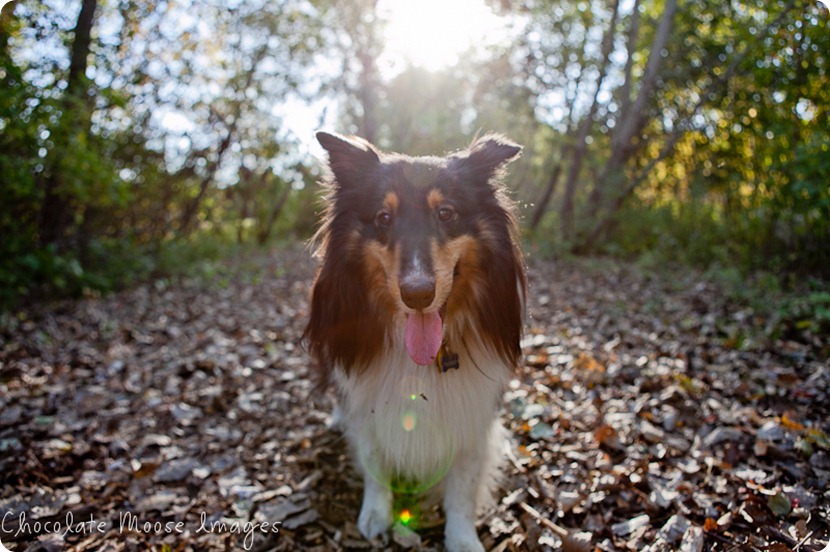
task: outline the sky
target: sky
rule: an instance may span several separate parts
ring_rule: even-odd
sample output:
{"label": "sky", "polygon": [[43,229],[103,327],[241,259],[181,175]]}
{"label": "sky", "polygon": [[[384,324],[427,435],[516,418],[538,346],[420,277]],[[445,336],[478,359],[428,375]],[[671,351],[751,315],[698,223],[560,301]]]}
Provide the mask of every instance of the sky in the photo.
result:
{"label": "sky", "polygon": [[483,0],[419,0],[415,1],[381,0],[378,11],[389,21],[386,31],[387,52],[380,61],[381,65],[394,72],[400,72],[406,62],[430,70],[439,70],[458,62],[460,55],[471,47],[483,46],[504,40],[510,33],[507,20],[493,13]]}

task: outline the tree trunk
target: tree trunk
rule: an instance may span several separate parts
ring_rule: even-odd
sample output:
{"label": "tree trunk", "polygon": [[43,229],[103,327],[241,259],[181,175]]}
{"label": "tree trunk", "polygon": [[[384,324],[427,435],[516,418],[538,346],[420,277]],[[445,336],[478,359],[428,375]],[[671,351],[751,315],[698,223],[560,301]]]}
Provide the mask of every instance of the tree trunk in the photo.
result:
{"label": "tree trunk", "polygon": [[357,126],[357,133],[371,142],[377,142],[379,131],[377,116],[380,82],[378,74],[377,58],[382,49],[378,10],[378,0],[352,0],[348,2],[333,2],[329,14],[335,19],[330,23],[340,31],[340,40],[342,71],[340,82],[342,89],[348,97],[347,113],[352,122]]}
{"label": "tree trunk", "polygon": [[624,114],[630,110],[633,99],[631,92],[633,81],[633,62],[637,48],[639,33],[639,23],[640,19],[639,6],[639,0],[635,0],[632,9],[630,20],[630,25],[627,37],[627,56],[624,71],[625,78],[619,94],[620,112]]}
{"label": "tree trunk", "polygon": [[[215,159],[209,163],[207,171],[200,182],[198,194],[185,207],[179,220],[178,236],[187,236],[191,230],[197,213],[206,194],[212,183],[225,155],[237,133],[237,126],[242,110],[241,102],[235,102],[233,106],[233,112],[224,137],[218,146]],[[268,50],[267,45],[263,45],[252,55],[252,67],[245,75],[243,82],[235,86],[235,92],[243,94],[251,86],[258,66],[263,61]]]}
{"label": "tree trunk", "polygon": [[253,182],[253,172],[244,166],[240,168],[237,184],[226,191],[227,202],[228,201],[234,204],[239,203],[239,213],[238,220],[236,224],[237,244],[243,244],[245,236],[244,233],[245,221],[250,217],[251,207],[251,197],[255,192]]}
{"label": "tree trunk", "polygon": [[[625,201],[648,176],[655,166],[672,154],[677,143],[687,131],[682,121],[668,137],[658,156],[654,158],[626,184],[622,177],[623,165],[630,155],[630,144],[620,139],[616,156],[612,155],[597,182],[597,186],[607,182],[604,195],[598,192],[598,200],[590,205],[595,209],[589,217],[594,222],[593,227],[574,245],[574,252],[587,252],[614,224],[616,215],[622,207]],[[735,73],[740,63],[749,52],[749,47],[733,59],[725,71],[698,94],[699,99],[686,116],[685,121],[691,121],[711,94],[719,87],[727,83]],[[661,43],[660,50],[665,46],[676,9],[676,0],[668,0],[653,44]],[[755,43],[761,45],[772,29],[775,29],[793,8],[796,2],[791,0],[772,24],[768,25],[763,32],[757,35]],[[652,57],[660,56],[659,50],[655,50],[653,45],[647,65],[646,77],[653,75],[652,80],[656,79],[656,73],[659,68],[659,58],[652,64]],[[637,106],[642,105],[638,132],[645,120],[645,104],[647,97],[642,99],[642,88],[632,113],[637,113]],[[628,131],[622,137],[633,138],[634,132]],[[619,148],[625,148],[625,155],[621,155]],[[633,122],[626,128],[633,128]]]}
{"label": "tree trunk", "polygon": [[632,140],[636,134],[640,132],[647,118],[648,113],[646,108],[654,90],[663,58],[662,52],[665,48],[671,33],[677,6],[677,0],[667,0],[651,47],[646,67],[637,97],[629,109],[624,112],[621,117],[619,128],[612,140],[612,154],[608,164],[611,170],[615,169],[626,160]]}
{"label": "tree trunk", "polygon": [[4,58],[8,56],[8,47],[9,31],[7,30],[13,17],[13,12],[16,6],[15,4],[10,3],[3,6],[4,10],[0,11],[0,58]]}
{"label": "tree trunk", "polygon": [[560,218],[561,230],[563,239],[568,240],[572,238],[573,232],[574,197],[579,177],[587,150],[587,137],[593,124],[593,119],[598,107],[598,98],[610,64],[610,56],[613,50],[613,46],[617,19],[619,11],[619,0],[613,0],[611,19],[602,43],[602,63],[597,79],[591,106],[582,123],[573,148],[573,158],[566,177],[564,194],[560,210]]}
{"label": "tree trunk", "polygon": [[[534,209],[532,217],[531,230],[535,232],[545,215],[558,185],[565,159],[570,158],[570,152],[574,146],[570,141],[579,128],[578,121],[575,114],[577,102],[576,98],[579,94],[586,71],[580,71],[572,87],[568,86],[565,91],[565,103],[568,107],[567,126],[565,133],[565,145],[560,147],[560,160],[549,178],[539,202]],[[584,33],[581,50],[584,53],[589,42],[589,33]]]}
{"label": "tree trunk", "polygon": [[68,75],[66,92],[69,97],[73,95],[80,96],[85,95],[87,88],[84,78],[88,63],[88,57],[90,52],[91,34],[97,4],[97,0],[83,0],[75,30],[73,43],[71,51],[70,66]]}
{"label": "tree trunk", "polygon": [[62,164],[65,148],[80,125],[84,126],[83,132],[88,132],[89,118],[87,98],[88,88],[85,77],[90,52],[91,34],[98,0],[83,0],[74,33],[70,54],[70,65],[67,80],[67,86],[62,103],[61,120],[53,131],[54,146],[49,164],[49,168],[43,181],[44,195],[39,218],[39,241],[41,245],[58,244],[62,241],[74,217],[72,199],[63,188],[65,179]]}
{"label": "tree trunk", "polygon": [[539,202],[534,209],[530,226],[531,231],[535,231],[541,222],[543,218],[559,180],[563,163],[559,162],[551,174],[546,186],[545,190]]}
{"label": "tree trunk", "polygon": [[362,71],[358,93],[358,97],[362,107],[361,124],[360,132],[363,137],[370,142],[375,143],[377,139],[377,126],[376,122],[377,102],[377,86],[376,65],[374,57],[369,51],[361,51],[359,55]]}
{"label": "tree trunk", "polygon": [[201,179],[198,193],[185,207],[180,218],[178,232],[180,236],[187,236],[190,232],[197,213],[206,193],[212,182],[226,152],[231,143],[232,138],[235,133],[235,125],[231,125],[217,150],[215,159],[209,166],[206,173]]}
{"label": "tree trunk", "polygon": [[289,183],[285,183],[285,187],[271,212],[267,223],[258,233],[257,240],[259,245],[264,245],[271,236],[275,223],[282,211],[290,194],[291,186]]}
{"label": "tree trunk", "polygon": [[[622,172],[626,163],[636,148],[632,142],[641,131],[648,117],[647,105],[655,88],[663,56],[661,52],[665,47],[670,36],[677,7],[677,0],[667,0],[651,45],[645,71],[636,98],[620,116],[617,130],[611,140],[612,148],[611,153],[600,176],[595,181],[588,199],[585,219],[594,221],[605,206],[609,206],[609,195],[616,196],[609,208],[616,212],[628,193],[620,192],[619,188],[622,184]],[[588,233],[578,236],[574,244],[574,250],[583,251],[592,245],[600,233],[596,225]],[[632,19],[632,25],[637,24],[637,19]],[[607,227],[609,223],[603,223],[602,227]],[[622,98],[623,103],[628,99]]]}

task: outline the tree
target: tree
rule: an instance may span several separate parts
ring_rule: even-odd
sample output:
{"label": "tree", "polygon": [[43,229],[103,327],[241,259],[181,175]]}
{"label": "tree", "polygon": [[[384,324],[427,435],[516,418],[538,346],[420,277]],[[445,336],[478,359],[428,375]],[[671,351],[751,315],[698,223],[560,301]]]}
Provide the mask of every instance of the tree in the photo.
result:
{"label": "tree", "polygon": [[73,143],[83,142],[87,140],[91,118],[89,96],[89,88],[85,74],[88,66],[93,25],[97,6],[97,0],[83,0],[71,41],[69,70],[66,79],[66,86],[60,108],[61,112],[59,122],[52,130],[54,147],[47,161],[47,170],[42,174],[43,200],[40,213],[39,230],[39,240],[41,245],[59,244],[65,237],[66,230],[73,223],[74,211],[77,207],[72,190],[73,185],[71,181],[76,175],[70,173],[74,171],[68,150]]}
{"label": "tree", "polygon": [[324,23],[326,40],[324,47],[326,54],[337,60],[340,67],[338,75],[328,76],[328,87],[342,97],[346,127],[351,126],[353,132],[374,143],[379,141],[379,123],[378,111],[380,107],[383,85],[378,68],[377,61],[383,49],[383,21],[378,11],[378,0],[353,0],[346,2],[327,0],[316,0],[315,4]]}
{"label": "tree", "polygon": [[[554,198],[559,198],[558,222],[561,236],[575,252],[598,251],[612,238],[621,211],[640,189],[673,193],[658,181],[702,177],[687,159],[690,151],[695,160],[749,137],[756,153],[765,136],[780,134],[761,124],[752,131],[723,123],[746,109],[758,114],[761,109],[744,104],[740,111],[734,97],[749,89],[763,91],[752,95],[756,104],[766,98],[793,99],[800,103],[786,108],[790,129],[784,134],[797,135],[825,116],[811,98],[791,95],[794,82],[806,82],[825,74],[826,61],[809,30],[819,23],[808,5],[793,11],[796,2],[776,2],[764,7],[694,2],[680,5],[674,0],[655,2],[636,1],[624,10],[616,1],[570,3],[528,0],[511,8],[526,18],[528,27],[517,47],[516,66],[533,95],[539,119],[557,133],[531,222],[533,229],[542,223]],[[768,66],[785,56],[790,58],[795,73],[784,86],[768,86]],[[823,164],[809,161],[810,170],[794,176],[795,160],[784,163],[776,177],[780,183],[805,180],[807,174],[823,174]],[[775,147],[766,159],[789,159],[793,149]],[[746,171],[735,162],[725,173],[747,180]],[[757,182],[758,189],[785,190],[787,185]],[[756,167],[758,159],[741,153],[743,166]],[[811,160],[815,146],[799,149]],[[825,215],[817,213],[808,220],[823,220]],[[760,167],[753,175],[771,174]],[[721,158],[707,163],[725,165]],[[792,40],[782,37],[785,27]],[[814,192],[824,188],[809,185]],[[755,200],[769,194],[758,193]]]}
{"label": "tree", "polygon": [[[0,167],[5,175],[0,188],[0,233],[13,237],[2,241],[0,283],[16,290],[34,289],[44,280],[68,291],[78,291],[87,285],[106,287],[108,280],[94,274],[115,265],[111,252],[118,251],[145,267],[144,252],[154,255],[167,240],[188,236],[203,224],[233,224],[237,213],[218,204],[226,188],[235,186],[240,167],[288,184],[280,189],[288,193],[305,176],[296,168],[297,156],[274,108],[298,89],[304,67],[319,50],[320,26],[306,0],[247,2],[231,10],[223,3],[199,0],[196,19],[176,4],[129,0],[106,3],[84,0],[68,22],[51,3],[19,5],[12,20],[5,9],[0,28],[0,77],[5,85],[0,92]],[[260,236],[269,236],[287,199],[268,190],[256,201],[270,213]],[[209,220],[212,215],[229,218]]]}

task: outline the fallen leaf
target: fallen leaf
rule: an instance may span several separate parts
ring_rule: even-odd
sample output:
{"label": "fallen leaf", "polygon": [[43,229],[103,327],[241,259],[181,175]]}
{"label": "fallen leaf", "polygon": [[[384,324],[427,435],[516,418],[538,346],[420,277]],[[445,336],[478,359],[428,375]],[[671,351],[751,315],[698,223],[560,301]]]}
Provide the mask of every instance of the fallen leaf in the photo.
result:
{"label": "fallen leaf", "polygon": [[637,516],[626,521],[611,525],[612,532],[618,536],[626,536],[638,529],[647,525],[650,523],[650,516],[644,513],[643,515]]}
{"label": "fallen leaf", "polygon": [[678,549],[679,552],[702,552],[704,543],[704,533],[699,527],[691,526],[684,535]]}
{"label": "fallen leaf", "polygon": [[787,414],[783,414],[781,418],[781,425],[785,428],[789,430],[799,432],[805,429],[804,425],[792,419]]}
{"label": "fallen leaf", "polygon": [[782,517],[786,516],[791,512],[792,508],[790,500],[782,491],[772,496],[768,497],[767,501],[767,505],[770,510],[777,515]]}
{"label": "fallen leaf", "polygon": [[712,532],[718,531],[719,527],[717,520],[707,517],[704,522],[703,528],[705,531]]}
{"label": "fallen leaf", "polygon": [[551,438],[555,436],[556,432],[554,428],[549,424],[544,422],[540,422],[533,425],[529,433],[530,437],[536,439],[540,439]]}
{"label": "fallen leaf", "polygon": [[617,431],[611,426],[607,424],[604,424],[594,431],[594,436],[597,442],[601,445],[607,446],[611,448],[619,448],[621,445]]}

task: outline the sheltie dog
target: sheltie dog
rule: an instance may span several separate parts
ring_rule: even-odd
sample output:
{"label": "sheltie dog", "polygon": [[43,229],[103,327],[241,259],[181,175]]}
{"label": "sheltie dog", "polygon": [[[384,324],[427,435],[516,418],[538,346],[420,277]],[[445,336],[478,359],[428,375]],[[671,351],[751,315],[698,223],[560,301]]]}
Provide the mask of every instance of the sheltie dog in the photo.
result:
{"label": "sheltie dog", "polygon": [[499,179],[506,164],[520,155],[521,147],[496,134],[479,137],[467,149],[442,157],[415,157],[383,152],[363,139],[319,132],[316,137],[328,154],[330,175],[322,184],[327,188],[325,217],[315,239],[320,265],[312,290],[305,340],[325,379],[333,383],[338,393],[340,423],[366,485],[357,526],[366,539],[386,538],[387,530],[397,522],[408,524],[411,510],[395,511],[393,498],[401,495],[420,496],[430,491],[442,493],[445,518],[445,546],[450,551],[483,551],[475,526],[477,509],[489,494],[507,436],[496,415],[506,386],[519,361],[526,282],[514,209]]}

